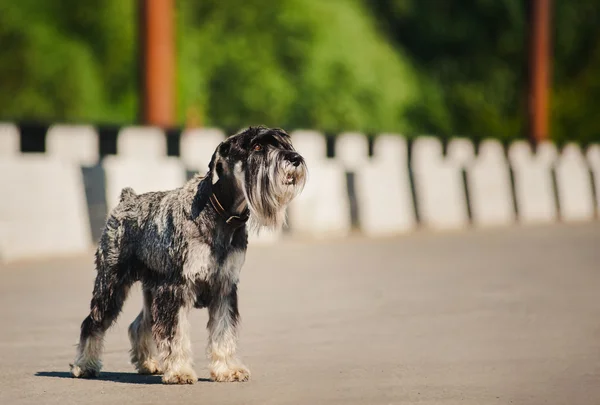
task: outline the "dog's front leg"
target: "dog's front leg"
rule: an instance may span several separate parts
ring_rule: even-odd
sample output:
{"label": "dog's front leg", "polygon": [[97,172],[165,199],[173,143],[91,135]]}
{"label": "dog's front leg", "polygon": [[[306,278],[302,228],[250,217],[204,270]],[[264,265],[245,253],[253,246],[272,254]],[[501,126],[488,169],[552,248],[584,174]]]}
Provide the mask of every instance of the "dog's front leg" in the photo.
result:
{"label": "dog's front leg", "polygon": [[188,308],[183,297],[185,293],[183,288],[174,286],[163,286],[153,291],[152,312],[152,332],[157,344],[162,364],[163,373],[162,382],[168,384],[192,384],[197,381],[197,377],[192,367],[192,359],[191,344],[189,338]]}
{"label": "dog's front leg", "polygon": [[237,286],[233,285],[228,293],[218,294],[212,299],[209,308],[209,320],[208,324],[209,334],[208,354],[210,363],[211,378],[215,381],[222,382],[245,381],[249,380],[250,376],[250,372],[247,367],[243,365],[236,355],[237,343],[237,331],[239,316],[237,304]]}

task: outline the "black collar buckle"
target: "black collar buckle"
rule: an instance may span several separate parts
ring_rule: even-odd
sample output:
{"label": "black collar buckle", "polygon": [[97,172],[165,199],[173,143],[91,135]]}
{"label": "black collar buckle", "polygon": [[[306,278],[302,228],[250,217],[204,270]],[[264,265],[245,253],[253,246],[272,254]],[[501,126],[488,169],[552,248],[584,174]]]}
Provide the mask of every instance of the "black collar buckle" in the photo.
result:
{"label": "black collar buckle", "polygon": [[230,215],[227,213],[214,194],[211,194],[210,198],[209,198],[212,205],[219,215],[224,218],[226,223],[234,228],[238,228],[246,224],[249,218],[249,210],[247,207],[241,215]]}

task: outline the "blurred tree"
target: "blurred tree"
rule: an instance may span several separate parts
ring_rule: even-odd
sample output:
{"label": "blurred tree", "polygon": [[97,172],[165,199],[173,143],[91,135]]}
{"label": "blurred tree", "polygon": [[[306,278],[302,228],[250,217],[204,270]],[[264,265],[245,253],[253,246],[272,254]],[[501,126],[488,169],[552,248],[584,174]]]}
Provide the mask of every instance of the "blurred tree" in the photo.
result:
{"label": "blurred tree", "polygon": [[92,121],[129,122],[135,119],[137,101],[135,71],[133,0],[104,0],[101,6],[76,0],[58,0],[50,2],[42,2],[35,0],[0,0],[0,43],[3,51],[0,58],[0,119],[30,119],[50,121]]}
{"label": "blurred tree", "polygon": [[[525,136],[527,132],[527,104],[529,49],[529,3],[518,0],[478,0],[467,2],[456,0],[371,0],[364,3],[370,4],[381,22],[381,26],[400,50],[406,50],[412,59],[428,78],[435,80],[443,101],[443,113],[424,102],[416,107],[416,117],[424,130],[438,133],[466,135],[476,138],[491,136],[506,139]],[[600,78],[597,74],[600,68],[600,3],[596,0],[584,0],[576,2],[565,0],[553,0],[552,25],[553,43],[551,111],[551,138],[560,142],[570,138],[586,142],[600,139],[600,124],[596,121],[593,101],[600,91]]]}
{"label": "blurred tree", "polygon": [[389,34],[396,46],[406,50],[425,75],[434,80],[441,98],[442,112],[438,104],[434,110],[429,103],[422,103],[415,108],[415,117],[423,129],[435,133],[471,136],[477,138],[489,136],[504,138],[513,138],[523,135],[525,130],[527,77],[527,19],[524,4],[521,0],[506,0],[500,1],[478,0],[467,2],[455,0],[374,0],[369,2],[382,23],[382,29]]}
{"label": "blurred tree", "polygon": [[596,0],[580,0],[576,2],[572,2],[565,0],[554,0],[555,5],[553,34],[554,46],[553,93],[550,100],[552,104],[551,127],[552,138],[560,144],[570,140],[576,140],[582,143],[600,142],[600,122],[597,118],[597,103],[600,97],[600,3]]}
{"label": "blurred tree", "polygon": [[[479,138],[491,136],[508,139],[526,135],[528,68],[528,2],[517,0],[488,1],[428,0],[177,0],[178,114],[180,124],[186,121],[234,129],[256,123],[294,128],[315,128],[327,131],[357,130],[373,132],[390,131],[418,134],[464,135]],[[0,0],[0,119],[109,122],[120,124],[136,122],[138,105],[136,0],[104,0],[98,3],[75,0]],[[596,0],[553,0],[552,137],[561,143],[572,138],[584,142],[600,139],[600,121],[596,120],[595,102],[600,92],[600,1]]]}
{"label": "blurred tree", "polygon": [[356,130],[376,131],[387,130],[403,131],[412,127],[407,113],[420,97],[421,80],[402,53],[391,48],[377,30],[360,2],[352,0],[283,0],[276,2],[261,0],[207,0],[201,1],[179,0],[179,89],[181,106],[197,105],[206,119],[206,124],[236,127],[253,123],[291,127],[311,127],[329,131]]}

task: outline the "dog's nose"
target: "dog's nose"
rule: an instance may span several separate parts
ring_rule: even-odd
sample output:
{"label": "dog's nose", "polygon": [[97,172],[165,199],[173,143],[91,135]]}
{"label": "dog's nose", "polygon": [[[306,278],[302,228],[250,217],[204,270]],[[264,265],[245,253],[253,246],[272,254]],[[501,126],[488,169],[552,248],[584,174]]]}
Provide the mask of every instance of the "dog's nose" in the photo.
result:
{"label": "dog's nose", "polygon": [[287,159],[296,167],[300,165],[302,161],[302,157],[298,154],[297,153],[293,153],[293,154],[288,155]]}

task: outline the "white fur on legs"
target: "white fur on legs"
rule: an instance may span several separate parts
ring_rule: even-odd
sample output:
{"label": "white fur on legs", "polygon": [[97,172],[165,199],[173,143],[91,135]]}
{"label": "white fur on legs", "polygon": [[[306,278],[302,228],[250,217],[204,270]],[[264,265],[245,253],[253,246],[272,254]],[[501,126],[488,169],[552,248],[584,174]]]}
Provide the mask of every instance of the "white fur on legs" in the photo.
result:
{"label": "white fur on legs", "polygon": [[192,384],[196,383],[198,379],[192,365],[192,359],[191,344],[189,338],[189,325],[187,317],[188,309],[184,307],[179,310],[175,333],[172,339],[165,339],[159,340],[158,348],[162,362],[163,370],[162,382],[168,384]]}
{"label": "white fur on legs", "polygon": [[210,309],[209,332],[209,343],[207,348],[207,352],[210,363],[209,367],[211,373],[211,377],[214,381],[221,382],[248,381],[250,377],[250,372],[236,356],[237,340],[237,329],[236,324],[237,320],[233,318],[230,310],[231,300],[224,299],[212,304]]}
{"label": "white fur on legs", "polygon": [[75,360],[70,366],[72,376],[78,378],[83,378],[98,377],[102,367],[102,363],[100,358],[103,348],[103,335],[96,335],[98,334],[89,336],[85,341],[79,343]]}
{"label": "white fur on legs", "polygon": [[214,381],[221,382],[233,382],[238,381],[242,382],[250,380],[250,370],[234,355],[227,355],[218,349],[212,348],[210,355],[210,367],[211,377]]}
{"label": "white fur on legs", "polygon": [[159,361],[157,359],[157,349],[152,335],[150,314],[147,306],[145,306],[138,316],[129,327],[128,331],[130,340],[132,347],[130,353],[132,363],[140,374],[157,374],[161,373]]}

